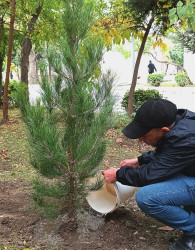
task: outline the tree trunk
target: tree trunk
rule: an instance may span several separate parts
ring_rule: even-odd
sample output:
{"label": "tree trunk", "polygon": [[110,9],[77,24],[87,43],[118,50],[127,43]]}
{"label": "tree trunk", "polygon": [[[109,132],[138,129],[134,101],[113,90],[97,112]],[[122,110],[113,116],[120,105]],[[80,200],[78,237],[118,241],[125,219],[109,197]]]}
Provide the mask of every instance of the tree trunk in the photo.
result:
{"label": "tree trunk", "polygon": [[28,83],[28,75],[29,61],[29,57],[32,46],[32,43],[30,38],[25,38],[23,41],[22,45],[21,54],[21,81],[26,83],[27,85]]}
{"label": "tree trunk", "polygon": [[31,50],[29,57],[29,77],[28,81],[29,79],[29,84],[36,84],[38,78],[37,73],[37,65],[36,58],[36,54],[34,50]]}
{"label": "tree trunk", "polygon": [[0,107],[1,105],[2,91],[3,75],[3,63],[5,56],[5,34],[4,25],[4,21],[2,18],[0,21]]}
{"label": "tree trunk", "polygon": [[23,40],[21,52],[21,81],[26,83],[27,85],[28,83],[28,79],[29,61],[29,57],[32,47],[32,42],[30,38],[29,38],[31,34],[32,34],[34,30],[34,26],[35,24],[38,19],[40,13],[42,9],[43,3],[41,6],[40,4],[36,10],[36,14],[33,14],[31,19],[28,25],[28,28],[27,37]]}
{"label": "tree trunk", "polygon": [[136,85],[138,73],[140,63],[142,55],[144,50],[145,44],[147,40],[147,38],[153,22],[154,22],[154,18],[152,17],[149,22],[144,35],[140,48],[138,52],[138,53],[135,65],[133,76],[131,85],[130,90],[128,101],[128,107],[127,112],[129,117],[132,113],[133,107],[133,102],[134,92]]}
{"label": "tree trunk", "polygon": [[7,66],[5,82],[4,90],[3,103],[3,118],[4,122],[7,122],[8,120],[8,92],[9,78],[11,62],[12,53],[13,43],[14,24],[15,16],[15,7],[16,3],[15,0],[12,0],[11,3],[11,12],[10,25],[9,40],[8,51]]}
{"label": "tree trunk", "polygon": [[3,80],[2,76],[3,66],[3,61],[1,57],[0,60],[0,108],[2,103],[1,100],[2,102],[1,98],[2,100],[2,78]]}

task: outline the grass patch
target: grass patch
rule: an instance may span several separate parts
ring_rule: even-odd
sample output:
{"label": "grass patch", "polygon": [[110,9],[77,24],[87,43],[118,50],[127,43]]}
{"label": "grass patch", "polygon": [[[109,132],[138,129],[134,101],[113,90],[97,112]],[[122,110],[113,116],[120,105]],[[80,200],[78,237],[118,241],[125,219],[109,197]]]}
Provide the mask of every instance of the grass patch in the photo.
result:
{"label": "grass patch", "polygon": [[[0,158],[1,162],[0,175],[0,179],[4,178],[5,179],[13,179],[17,178],[22,179],[31,179],[36,176],[36,172],[32,168],[29,163],[28,145],[28,141],[26,129],[24,124],[20,118],[20,114],[18,109],[9,109],[9,118],[10,116],[9,122],[0,126]],[[2,109],[1,112],[2,114]]]}

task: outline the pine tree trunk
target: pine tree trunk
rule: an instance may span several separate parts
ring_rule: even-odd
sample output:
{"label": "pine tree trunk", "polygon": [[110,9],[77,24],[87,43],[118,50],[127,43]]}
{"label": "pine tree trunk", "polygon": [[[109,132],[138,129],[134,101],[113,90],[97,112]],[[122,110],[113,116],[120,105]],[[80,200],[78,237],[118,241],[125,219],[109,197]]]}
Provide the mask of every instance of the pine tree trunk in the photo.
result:
{"label": "pine tree trunk", "polygon": [[133,107],[133,102],[134,92],[136,85],[138,73],[140,63],[142,55],[144,50],[145,44],[147,40],[148,35],[153,22],[154,22],[154,18],[152,17],[149,22],[143,38],[138,54],[135,65],[132,81],[131,85],[130,90],[128,101],[128,107],[127,112],[129,117],[132,113]]}
{"label": "pine tree trunk", "polygon": [[[76,84],[76,70],[73,66],[72,74],[73,80],[73,89],[72,87],[73,94],[71,112],[71,119],[72,123],[70,135],[70,144],[69,142],[70,148],[70,152],[69,165],[70,169],[69,174],[70,175],[69,180],[69,185],[70,183],[69,189],[70,193],[69,206],[69,211],[68,215],[71,222],[71,227],[75,228],[73,229],[77,228],[76,208],[75,199],[75,184],[76,186],[75,178],[75,174],[74,163],[75,159],[73,147],[73,142],[75,134],[75,101],[76,103],[75,96],[75,89],[74,85]],[[76,45],[77,39],[76,41],[76,36],[75,33],[72,37],[72,45],[73,57],[76,58]]]}
{"label": "pine tree trunk", "polygon": [[3,103],[3,116],[4,122],[7,122],[8,120],[8,92],[9,78],[11,62],[12,53],[13,43],[14,24],[15,14],[15,7],[16,3],[15,0],[12,0],[11,3],[11,14],[10,25],[9,40],[8,51],[7,66],[5,82],[4,90]]}
{"label": "pine tree trunk", "polygon": [[36,14],[32,15],[32,17],[28,25],[28,30],[27,37],[23,40],[21,52],[21,81],[26,83],[27,85],[28,83],[28,79],[29,61],[29,57],[32,47],[32,42],[30,38],[29,38],[31,34],[32,34],[34,30],[34,26],[38,18],[40,13],[41,13],[42,7],[44,5],[40,5],[36,10]]}
{"label": "pine tree trunk", "polygon": [[70,165],[69,163],[70,168],[69,177],[69,193],[68,208],[69,226],[70,229],[71,227],[71,230],[76,230],[77,226],[78,226],[77,222],[76,213],[75,200],[76,202],[75,191],[75,174],[74,169],[74,165],[73,161]]}

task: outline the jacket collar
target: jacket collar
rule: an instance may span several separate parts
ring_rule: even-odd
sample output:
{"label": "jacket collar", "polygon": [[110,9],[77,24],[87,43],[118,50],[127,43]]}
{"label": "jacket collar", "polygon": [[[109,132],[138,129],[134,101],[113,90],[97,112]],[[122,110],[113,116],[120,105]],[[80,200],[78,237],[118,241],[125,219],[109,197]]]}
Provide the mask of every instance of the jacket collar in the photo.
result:
{"label": "jacket collar", "polygon": [[[185,117],[187,110],[185,109],[178,109],[178,110],[175,123],[173,127],[170,129],[173,129],[175,127],[179,120],[183,119]],[[156,146],[156,150],[157,148],[161,148],[160,147],[163,143],[163,142],[166,138],[168,134],[167,134],[161,139],[160,139]]]}

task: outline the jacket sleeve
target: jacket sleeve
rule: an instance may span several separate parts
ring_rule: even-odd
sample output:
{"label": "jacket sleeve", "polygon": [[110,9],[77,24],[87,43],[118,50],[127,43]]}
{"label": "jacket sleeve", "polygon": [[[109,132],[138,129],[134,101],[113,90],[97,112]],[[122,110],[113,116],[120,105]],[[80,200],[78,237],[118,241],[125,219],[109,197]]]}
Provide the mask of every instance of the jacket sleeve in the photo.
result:
{"label": "jacket sleeve", "polygon": [[145,152],[140,156],[138,156],[138,160],[139,164],[140,165],[148,163],[153,159],[155,152],[155,150],[151,151]]}
{"label": "jacket sleeve", "polygon": [[170,148],[166,149],[166,146],[160,153],[153,155],[148,163],[143,164],[136,168],[131,168],[128,166],[124,166],[117,170],[116,176],[118,181],[125,185],[135,186],[139,187],[163,181],[171,177],[177,173],[182,172],[186,167],[194,165],[195,167],[195,159],[194,155],[195,155],[194,147],[190,147],[182,148]]}

